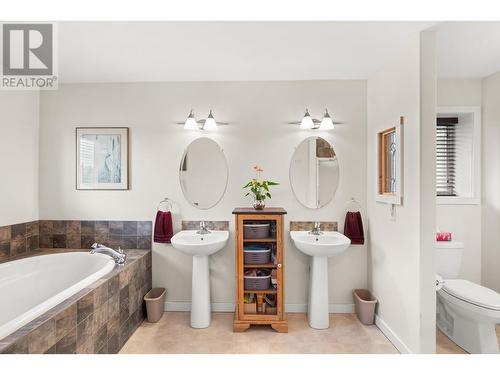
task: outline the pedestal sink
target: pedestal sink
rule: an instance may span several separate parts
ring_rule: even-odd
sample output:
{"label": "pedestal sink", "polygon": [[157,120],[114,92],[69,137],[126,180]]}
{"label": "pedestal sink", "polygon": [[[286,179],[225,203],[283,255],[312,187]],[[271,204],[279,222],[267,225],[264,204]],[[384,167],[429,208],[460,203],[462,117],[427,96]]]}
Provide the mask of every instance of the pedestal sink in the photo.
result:
{"label": "pedestal sink", "polygon": [[328,257],[342,253],[349,247],[351,242],[349,238],[338,232],[326,231],[318,235],[313,235],[306,231],[291,231],[290,234],[293,242],[300,251],[311,256],[309,295],[308,314],[309,325],[313,328],[318,329],[327,329],[329,325],[328,281]]}
{"label": "pedestal sink", "polygon": [[192,294],[191,317],[191,327],[196,328],[205,328],[210,325],[211,317],[210,288],[210,281],[208,256],[220,250],[226,245],[229,235],[229,231],[212,231],[206,234],[199,234],[194,230],[184,230],[174,235],[171,240],[173,247],[186,254],[193,256],[192,277]]}

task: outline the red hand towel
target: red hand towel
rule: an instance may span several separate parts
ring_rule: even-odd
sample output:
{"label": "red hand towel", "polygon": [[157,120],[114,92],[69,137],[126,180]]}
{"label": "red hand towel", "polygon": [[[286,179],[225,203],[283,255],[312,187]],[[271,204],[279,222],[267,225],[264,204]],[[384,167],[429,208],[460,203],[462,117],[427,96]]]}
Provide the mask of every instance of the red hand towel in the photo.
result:
{"label": "red hand towel", "polygon": [[173,235],[172,215],[170,211],[165,212],[163,211],[158,211],[156,216],[154,232],[154,242],[161,243],[171,243],[171,239]]}
{"label": "red hand towel", "polygon": [[362,219],[360,212],[347,212],[346,214],[344,228],[344,235],[351,239],[351,244],[359,245],[364,244],[364,232],[363,228]]}

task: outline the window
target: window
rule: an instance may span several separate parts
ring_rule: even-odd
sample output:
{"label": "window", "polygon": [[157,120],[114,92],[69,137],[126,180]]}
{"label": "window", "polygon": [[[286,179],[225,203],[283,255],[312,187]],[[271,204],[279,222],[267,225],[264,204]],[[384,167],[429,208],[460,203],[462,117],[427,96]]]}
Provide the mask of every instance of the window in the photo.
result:
{"label": "window", "polygon": [[392,128],[380,133],[379,134],[379,143],[380,147],[379,158],[379,169],[380,173],[379,178],[379,194],[384,195],[389,194],[394,195],[396,191],[396,128]]}
{"label": "window", "polygon": [[436,192],[438,204],[480,204],[481,179],[481,144],[480,107],[456,107],[454,108],[438,108],[436,124]]}
{"label": "window", "polygon": [[456,126],[458,123],[458,117],[437,117],[436,144],[436,190],[437,196],[456,196],[455,189],[455,158]]}
{"label": "window", "polygon": [[376,149],[377,153],[376,196],[375,200],[378,202],[395,205],[401,205],[403,193],[403,161],[402,157],[403,153],[403,133],[404,117],[401,116],[398,124],[392,127],[376,133],[378,146]]}

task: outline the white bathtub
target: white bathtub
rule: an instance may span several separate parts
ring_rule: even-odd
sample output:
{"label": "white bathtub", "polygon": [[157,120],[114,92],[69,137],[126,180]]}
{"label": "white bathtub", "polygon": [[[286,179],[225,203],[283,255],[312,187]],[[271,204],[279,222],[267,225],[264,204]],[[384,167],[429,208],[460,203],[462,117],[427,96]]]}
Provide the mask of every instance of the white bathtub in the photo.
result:
{"label": "white bathtub", "polygon": [[36,256],[0,264],[0,340],[92,283],[111,271],[115,265],[114,261],[109,256],[102,254],[93,254],[81,252],[73,252]]}

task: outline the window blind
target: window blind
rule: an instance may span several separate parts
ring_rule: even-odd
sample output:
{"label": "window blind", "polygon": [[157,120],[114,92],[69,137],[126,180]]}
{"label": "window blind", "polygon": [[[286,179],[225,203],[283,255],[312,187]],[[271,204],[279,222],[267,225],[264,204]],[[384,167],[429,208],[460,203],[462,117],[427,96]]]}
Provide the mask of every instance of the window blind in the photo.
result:
{"label": "window blind", "polygon": [[458,117],[447,117],[445,118],[437,118],[436,135],[436,190],[437,196],[456,196],[455,186],[456,160],[456,126],[458,123]]}

